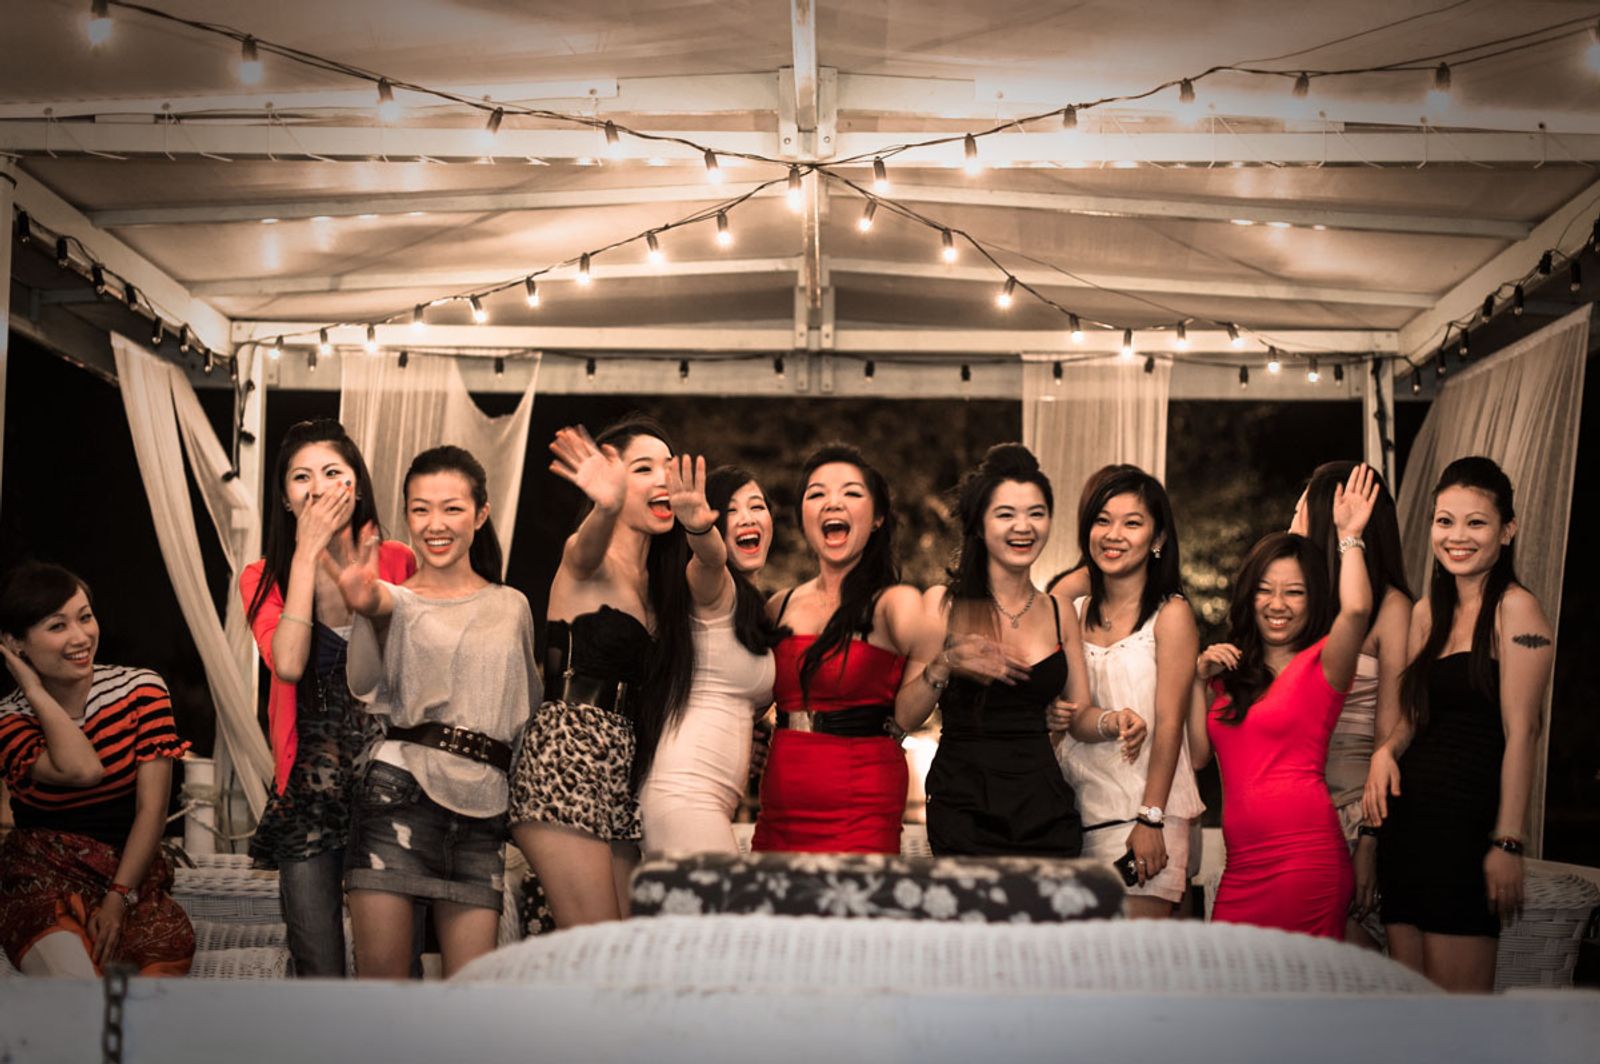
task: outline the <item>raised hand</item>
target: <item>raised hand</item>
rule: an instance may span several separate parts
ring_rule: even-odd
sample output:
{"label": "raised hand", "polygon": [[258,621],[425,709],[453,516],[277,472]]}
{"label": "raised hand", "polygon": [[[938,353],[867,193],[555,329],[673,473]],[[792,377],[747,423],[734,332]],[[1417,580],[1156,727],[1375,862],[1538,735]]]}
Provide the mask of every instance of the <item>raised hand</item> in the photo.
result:
{"label": "raised hand", "polygon": [[296,519],[296,549],[319,555],[338,531],[348,524],[354,508],[354,486],[344,482],[336,488],[313,499],[303,509]]}
{"label": "raised hand", "polygon": [[719,516],[719,512],[711,508],[706,499],[706,464],[703,456],[680,455],[667,460],[666,478],[670,504],[677,522],[687,531],[699,533],[711,528]]}
{"label": "raised hand", "polygon": [[369,526],[363,533],[360,542],[356,543],[351,529],[347,526],[332,537],[321,555],[321,562],[325,572],[335,581],[347,605],[351,610],[369,615],[377,611],[379,603],[378,584],[379,580],[378,557],[379,538],[376,529]]}
{"label": "raised hand", "polygon": [[1206,648],[1197,658],[1197,674],[1200,680],[1209,680],[1223,672],[1237,668],[1242,658],[1241,653],[1237,647],[1230,643],[1217,643]]}
{"label": "raised hand", "polygon": [[944,663],[954,671],[983,683],[998,681],[1010,685],[1026,680],[1030,673],[1028,664],[995,640],[977,634],[951,635],[942,656]]}
{"label": "raised hand", "polygon": [[1332,514],[1335,528],[1341,538],[1361,535],[1370,519],[1379,491],[1379,483],[1375,471],[1368,465],[1360,464],[1353,469],[1345,485],[1336,487]]}
{"label": "raised hand", "polygon": [[613,513],[621,510],[626,494],[626,469],[617,450],[610,445],[598,446],[583,426],[559,429],[549,448],[555,457],[550,467],[550,471],[576,485],[599,509]]}
{"label": "raised hand", "polygon": [[20,647],[12,636],[0,636],[0,657],[4,658],[5,664],[19,688],[26,692],[36,691],[41,681],[38,672],[21,656]]}

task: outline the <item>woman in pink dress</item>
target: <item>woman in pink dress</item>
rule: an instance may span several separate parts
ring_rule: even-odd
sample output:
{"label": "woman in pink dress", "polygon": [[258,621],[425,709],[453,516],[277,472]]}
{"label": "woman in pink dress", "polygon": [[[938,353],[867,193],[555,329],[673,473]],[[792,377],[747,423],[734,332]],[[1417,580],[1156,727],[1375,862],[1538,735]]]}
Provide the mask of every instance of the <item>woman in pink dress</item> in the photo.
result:
{"label": "woman in pink dress", "polygon": [[[1235,583],[1230,611],[1231,642],[1214,644],[1200,655],[1189,736],[1194,765],[1204,765],[1216,750],[1223,787],[1223,830],[1227,857],[1213,912],[1213,920],[1273,927],[1342,940],[1355,882],[1341,826],[1324,780],[1329,743],[1355,671],[1372,605],[1372,590],[1362,563],[1341,566],[1336,615],[1329,625],[1327,562],[1307,539],[1290,533],[1273,533],[1254,546]],[[1372,468],[1358,465],[1333,500],[1334,521],[1340,553],[1365,552],[1361,537],[1379,491]]]}

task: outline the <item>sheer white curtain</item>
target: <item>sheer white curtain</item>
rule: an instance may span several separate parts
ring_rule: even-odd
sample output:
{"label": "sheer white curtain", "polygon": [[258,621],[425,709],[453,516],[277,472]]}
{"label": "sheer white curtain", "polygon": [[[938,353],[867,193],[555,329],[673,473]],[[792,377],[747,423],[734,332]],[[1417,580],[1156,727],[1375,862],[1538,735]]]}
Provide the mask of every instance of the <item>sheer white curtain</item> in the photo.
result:
{"label": "sheer white curtain", "polygon": [[[256,655],[236,589],[240,569],[251,561],[260,526],[259,505],[239,479],[222,479],[232,466],[182,371],[121,336],[111,336],[120,388],[141,474],[169,579],[204,665],[216,709],[219,735],[253,814],[261,814],[273,768],[270,751],[258,723],[255,691]],[[225,623],[218,618],[204,573],[185,466],[185,455],[220,541],[230,570]]]}
{"label": "sheer white curtain", "polygon": [[1055,491],[1055,511],[1051,536],[1035,572],[1043,580],[1078,561],[1076,507],[1085,482],[1091,474],[1109,463],[1133,464],[1158,478],[1164,478],[1170,366],[1159,362],[1149,374],[1141,366],[1113,359],[1062,364],[1060,381],[1054,377],[1055,358],[1025,356],[1023,394],[1023,442],[1038,458]]}
{"label": "sheer white curtain", "polygon": [[[1519,580],[1536,596],[1553,625],[1559,616],[1591,313],[1588,305],[1446,381],[1418,433],[1404,472],[1398,502],[1408,573],[1413,585],[1424,593],[1432,566],[1430,539],[1432,489],[1439,475],[1452,460],[1469,455],[1484,455],[1498,462],[1512,482],[1518,516],[1516,563]],[[1550,699],[1547,695],[1531,805],[1530,839],[1535,856],[1541,848]]]}
{"label": "sheer white curtain", "polygon": [[343,358],[340,422],[361,449],[373,479],[379,518],[388,536],[403,541],[407,538],[402,492],[404,474],[413,458],[423,450],[443,444],[459,446],[471,452],[486,469],[491,513],[505,559],[509,561],[540,361],[534,357],[529,383],[513,413],[491,419],[470,397],[453,357],[412,354],[405,369],[399,368],[397,356]]}

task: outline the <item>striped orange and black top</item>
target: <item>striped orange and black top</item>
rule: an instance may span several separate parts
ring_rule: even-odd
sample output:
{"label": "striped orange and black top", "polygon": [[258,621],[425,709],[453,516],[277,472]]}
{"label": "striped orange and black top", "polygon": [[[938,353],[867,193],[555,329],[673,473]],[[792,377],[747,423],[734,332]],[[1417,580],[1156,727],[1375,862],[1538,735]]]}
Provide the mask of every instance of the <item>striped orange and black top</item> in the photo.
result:
{"label": "striped orange and black top", "polygon": [[97,664],[81,725],[106,767],[103,779],[92,787],[72,787],[35,780],[30,770],[45,750],[45,735],[33,708],[20,690],[0,701],[0,770],[10,789],[12,810],[17,828],[41,828],[91,836],[119,849],[125,844],[135,814],[137,764],[160,758],[180,758],[190,745],[176,734],[167,686],[154,670]]}

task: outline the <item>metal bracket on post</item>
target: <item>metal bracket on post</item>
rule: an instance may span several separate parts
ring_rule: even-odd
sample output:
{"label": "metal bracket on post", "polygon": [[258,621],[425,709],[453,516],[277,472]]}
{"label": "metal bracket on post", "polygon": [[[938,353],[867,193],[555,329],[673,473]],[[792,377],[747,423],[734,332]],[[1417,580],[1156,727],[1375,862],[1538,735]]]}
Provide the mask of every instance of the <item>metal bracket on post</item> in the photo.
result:
{"label": "metal bracket on post", "polygon": [[835,292],[825,273],[822,294],[822,305],[820,313],[818,346],[820,350],[831,351],[835,346]]}
{"label": "metal bracket on post", "polygon": [[783,67],[778,72],[777,114],[778,124],[778,155],[786,159],[802,159],[811,157],[809,137],[803,136],[797,120],[796,107],[795,72],[793,67]]}
{"label": "metal bracket on post", "polygon": [[822,394],[832,394],[834,390],[834,366],[835,360],[832,354],[824,353],[819,358],[820,377],[818,390]]}

